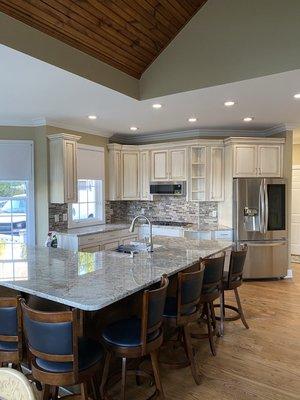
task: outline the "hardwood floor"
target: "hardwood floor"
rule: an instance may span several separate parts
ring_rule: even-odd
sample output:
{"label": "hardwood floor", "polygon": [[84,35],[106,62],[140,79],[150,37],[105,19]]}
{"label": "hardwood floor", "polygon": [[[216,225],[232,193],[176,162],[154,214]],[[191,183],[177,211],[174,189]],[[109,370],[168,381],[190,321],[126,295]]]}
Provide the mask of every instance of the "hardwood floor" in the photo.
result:
{"label": "hardwood floor", "polygon": [[[199,387],[195,384],[189,368],[177,370],[172,370],[160,367],[166,399],[171,400],[269,400],[281,400],[300,399],[300,264],[293,264],[294,278],[280,281],[246,282],[240,289],[240,295],[247,321],[251,329],[246,330],[240,321],[230,322],[225,323],[225,337],[217,339],[217,357],[212,357],[207,340],[196,341],[198,350],[196,357],[198,367],[203,376],[203,382]],[[154,390],[145,385],[137,388],[134,377],[128,377],[127,399],[134,400],[143,400]],[[118,399],[117,386],[112,394]]]}
{"label": "hardwood floor", "polygon": [[[199,343],[196,358],[199,369],[203,375],[203,383],[199,386],[195,385],[189,368],[178,370],[171,370],[161,367],[162,377],[166,398],[172,400],[220,399],[225,400],[261,400],[279,400],[300,399],[300,264],[294,264],[294,278],[280,281],[246,282],[240,289],[240,295],[250,329],[246,330],[240,321],[230,322],[225,323],[225,336],[217,340],[217,356],[213,357],[210,352],[208,343],[204,340]],[[127,398],[131,400],[141,400],[146,398],[147,387],[136,388],[134,381],[130,379],[127,394]]]}

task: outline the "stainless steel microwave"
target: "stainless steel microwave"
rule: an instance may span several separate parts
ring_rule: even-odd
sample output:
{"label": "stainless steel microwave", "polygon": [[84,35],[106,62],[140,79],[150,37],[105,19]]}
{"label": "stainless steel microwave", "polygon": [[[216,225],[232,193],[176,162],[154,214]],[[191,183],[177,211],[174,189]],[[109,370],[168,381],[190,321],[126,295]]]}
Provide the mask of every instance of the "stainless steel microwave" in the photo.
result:
{"label": "stainless steel microwave", "polygon": [[150,194],[153,195],[168,195],[181,196],[185,196],[186,194],[186,182],[181,181],[183,182],[150,182]]}

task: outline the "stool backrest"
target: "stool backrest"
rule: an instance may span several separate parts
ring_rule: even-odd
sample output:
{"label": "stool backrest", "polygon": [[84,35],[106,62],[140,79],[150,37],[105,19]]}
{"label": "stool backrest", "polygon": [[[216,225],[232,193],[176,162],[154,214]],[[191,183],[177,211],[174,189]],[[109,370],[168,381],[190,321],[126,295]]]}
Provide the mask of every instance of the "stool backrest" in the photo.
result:
{"label": "stool backrest", "polygon": [[19,297],[13,297],[11,298],[0,298],[0,343],[3,342],[1,347],[9,349],[7,353],[11,352],[11,360],[8,359],[9,354],[5,354],[0,349],[0,362],[16,362],[22,358],[22,333],[21,314],[21,310],[20,306]]}
{"label": "stool backrest", "polygon": [[21,303],[23,314],[23,323],[29,350],[32,356],[46,361],[64,363],[72,363],[72,371],[75,378],[78,376],[78,353],[77,310],[58,312],[44,312],[31,309],[26,305],[23,299]]}
{"label": "stool backrest", "polygon": [[228,277],[228,287],[236,287],[241,285],[242,283],[243,270],[248,249],[246,245],[244,245],[242,249],[237,251],[233,250],[231,252],[229,268]]}
{"label": "stool backrest", "polygon": [[28,380],[22,373],[13,369],[9,368],[0,368],[0,398],[7,400],[14,400],[18,399],[25,400],[36,400],[33,389]]}
{"label": "stool backrest", "polygon": [[216,257],[200,259],[200,265],[205,266],[203,281],[202,292],[211,294],[215,293],[218,294],[222,287],[222,281],[224,266],[226,252],[222,252],[220,257]]}
{"label": "stool backrest", "polygon": [[199,264],[199,270],[192,272],[180,272],[178,275],[178,279],[177,312],[177,318],[178,320],[188,314],[190,315],[193,308],[194,308],[193,314],[198,311],[200,304],[200,300],[202,289],[203,280],[204,272],[204,267]]}
{"label": "stool backrest", "polygon": [[141,338],[142,352],[145,352],[149,336],[160,330],[163,322],[163,314],[164,310],[167,291],[169,281],[166,275],[164,275],[161,280],[159,289],[145,290],[143,294],[142,322],[141,333]]}

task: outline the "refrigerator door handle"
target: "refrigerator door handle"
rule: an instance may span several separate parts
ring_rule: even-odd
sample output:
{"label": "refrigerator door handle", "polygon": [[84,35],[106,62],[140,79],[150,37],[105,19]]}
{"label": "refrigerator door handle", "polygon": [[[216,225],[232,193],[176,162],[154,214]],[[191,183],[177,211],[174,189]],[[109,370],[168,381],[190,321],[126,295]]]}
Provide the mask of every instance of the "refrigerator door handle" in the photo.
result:
{"label": "refrigerator door handle", "polygon": [[269,210],[269,207],[268,196],[266,180],[264,178],[264,190],[265,208],[265,216],[264,229],[264,233],[266,233],[268,229]]}
{"label": "refrigerator door handle", "polygon": [[264,197],[263,180],[262,180],[260,185],[259,194],[259,228],[261,233],[264,233],[265,213],[265,208]]}

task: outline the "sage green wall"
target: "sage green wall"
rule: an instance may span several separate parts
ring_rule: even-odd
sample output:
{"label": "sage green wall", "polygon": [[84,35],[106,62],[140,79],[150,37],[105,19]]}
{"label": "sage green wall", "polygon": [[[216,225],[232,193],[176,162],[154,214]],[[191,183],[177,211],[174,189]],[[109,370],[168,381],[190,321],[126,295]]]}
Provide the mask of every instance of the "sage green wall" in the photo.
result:
{"label": "sage green wall", "polygon": [[35,227],[37,244],[43,245],[48,232],[49,221],[48,220],[48,177],[47,154],[47,147],[46,128],[45,126],[37,127],[18,127],[0,126],[0,140],[34,140],[34,161],[35,171],[34,176],[35,182]]}
{"label": "sage green wall", "polygon": [[140,83],[140,98],[144,99],[201,88],[208,87],[291,70],[300,69],[299,34],[300,0],[209,0],[198,12],[169,45],[156,59],[142,76]]}
{"label": "sage green wall", "polygon": [[0,43],[27,54],[31,56],[90,80],[134,98],[139,98],[139,81],[136,79],[103,62],[68,45],[27,25],[0,12]]}

